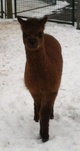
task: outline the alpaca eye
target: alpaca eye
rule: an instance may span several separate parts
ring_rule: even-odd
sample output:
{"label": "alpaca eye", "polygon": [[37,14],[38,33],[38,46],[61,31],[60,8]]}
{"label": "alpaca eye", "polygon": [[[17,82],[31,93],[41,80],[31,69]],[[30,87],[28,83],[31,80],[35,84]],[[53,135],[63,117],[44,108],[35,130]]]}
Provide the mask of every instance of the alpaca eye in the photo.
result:
{"label": "alpaca eye", "polygon": [[43,37],[43,33],[41,32],[39,32],[38,35],[39,38],[42,38]]}
{"label": "alpaca eye", "polygon": [[23,33],[23,38],[27,38],[28,36],[28,34],[24,32]]}

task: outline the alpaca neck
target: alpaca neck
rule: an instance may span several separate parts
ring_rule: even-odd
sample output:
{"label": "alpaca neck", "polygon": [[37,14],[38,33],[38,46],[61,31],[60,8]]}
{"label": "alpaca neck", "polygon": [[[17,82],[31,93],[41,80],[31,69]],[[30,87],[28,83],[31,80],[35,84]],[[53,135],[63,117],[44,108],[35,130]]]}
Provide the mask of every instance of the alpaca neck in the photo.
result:
{"label": "alpaca neck", "polygon": [[30,50],[27,54],[27,61],[28,67],[31,73],[32,72],[33,74],[33,72],[37,72],[34,74],[39,73],[41,74],[41,72],[44,72],[46,59],[46,54],[44,49],[41,49],[39,50],[34,51],[30,52]]}

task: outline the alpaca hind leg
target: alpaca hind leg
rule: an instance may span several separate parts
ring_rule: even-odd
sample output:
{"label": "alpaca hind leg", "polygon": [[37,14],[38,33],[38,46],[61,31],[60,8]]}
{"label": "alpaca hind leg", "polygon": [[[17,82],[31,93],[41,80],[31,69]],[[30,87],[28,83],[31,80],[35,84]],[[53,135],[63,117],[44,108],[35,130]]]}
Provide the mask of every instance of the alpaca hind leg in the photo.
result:
{"label": "alpaca hind leg", "polygon": [[54,110],[52,105],[51,116],[50,114],[50,119],[53,119],[54,117]]}
{"label": "alpaca hind leg", "polygon": [[34,119],[37,123],[39,119],[39,117],[37,107],[35,103],[34,104]]}
{"label": "alpaca hind leg", "polygon": [[41,95],[39,94],[32,94],[32,96],[34,100],[34,119],[37,123],[39,119],[39,113],[41,105]]}
{"label": "alpaca hind leg", "polygon": [[37,123],[39,119],[39,117],[40,105],[39,104],[35,104],[34,102],[34,119]]}

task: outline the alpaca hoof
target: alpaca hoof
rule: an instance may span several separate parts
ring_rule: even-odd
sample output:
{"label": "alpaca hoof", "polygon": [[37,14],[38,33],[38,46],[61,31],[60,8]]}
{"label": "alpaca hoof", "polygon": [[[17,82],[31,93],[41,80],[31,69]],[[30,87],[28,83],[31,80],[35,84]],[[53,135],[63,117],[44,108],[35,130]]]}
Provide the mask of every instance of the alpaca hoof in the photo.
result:
{"label": "alpaca hoof", "polygon": [[38,122],[39,119],[34,117],[34,121],[37,122]]}
{"label": "alpaca hoof", "polygon": [[44,143],[48,141],[50,139],[48,138],[42,138],[42,142]]}
{"label": "alpaca hoof", "polygon": [[54,119],[54,115],[52,115],[51,114],[50,119]]}
{"label": "alpaca hoof", "polygon": [[43,136],[41,132],[40,130],[40,135],[43,143],[44,143],[49,140],[49,135],[45,136]]}

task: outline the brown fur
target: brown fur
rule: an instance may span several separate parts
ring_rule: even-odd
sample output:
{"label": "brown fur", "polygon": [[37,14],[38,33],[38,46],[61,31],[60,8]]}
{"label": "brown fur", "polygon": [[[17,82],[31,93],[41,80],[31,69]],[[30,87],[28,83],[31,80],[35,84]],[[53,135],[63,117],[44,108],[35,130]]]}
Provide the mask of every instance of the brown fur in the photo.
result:
{"label": "brown fur", "polygon": [[33,18],[26,21],[22,20],[23,19],[18,18],[18,20],[21,25],[22,30],[23,34],[23,40],[25,47],[27,61],[26,62],[24,78],[25,84],[28,89],[30,92],[34,100],[34,119],[37,123],[40,118],[40,134],[43,141],[44,142],[48,140],[49,138],[49,119],[54,117],[53,112],[53,108],[55,100],[56,97],[58,92],[61,80],[62,70],[62,62],[61,47],[59,43],[55,38],[50,35],[46,34],[44,34],[44,27],[47,20],[47,17],[43,17],[45,18],[39,19]]}

